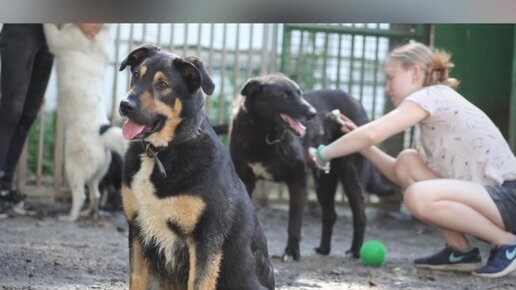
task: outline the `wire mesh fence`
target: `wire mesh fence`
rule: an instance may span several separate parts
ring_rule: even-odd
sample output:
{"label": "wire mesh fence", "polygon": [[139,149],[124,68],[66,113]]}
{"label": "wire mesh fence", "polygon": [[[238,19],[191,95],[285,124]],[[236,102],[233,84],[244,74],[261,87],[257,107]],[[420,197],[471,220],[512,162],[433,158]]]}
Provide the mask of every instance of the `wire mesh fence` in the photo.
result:
{"label": "wire mesh fence", "polygon": [[[116,110],[129,85],[129,72],[118,72],[119,64],[131,50],[144,43],[150,42],[181,56],[201,56],[216,85],[215,92],[206,98],[205,109],[212,124],[226,124],[230,122],[232,105],[246,80],[251,77],[273,72],[282,72],[298,82],[304,90],[335,88],[347,91],[361,101],[371,119],[379,118],[388,108],[384,93],[383,63],[390,49],[400,43],[413,39],[424,41],[429,33],[427,27],[422,25],[358,24],[233,24],[229,23],[209,24],[196,23],[180,24],[127,24],[110,24],[113,39],[111,50],[112,59],[106,73],[102,101],[114,124],[122,123]],[[18,172],[18,188],[28,195],[47,195],[66,196],[68,191],[62,168],[64,159],[64,125],[56,113],[58,108],[58,93],[55,87],[55,71],[47,91],[47,102],[37,123],[32,129],[23,153]],[[280,189],[278,194],[272,194],[281,200],[287,197]],[[406,147],[410,137],[403,137],[402,146]],[[266,193],[272,190],[262,189]]]}

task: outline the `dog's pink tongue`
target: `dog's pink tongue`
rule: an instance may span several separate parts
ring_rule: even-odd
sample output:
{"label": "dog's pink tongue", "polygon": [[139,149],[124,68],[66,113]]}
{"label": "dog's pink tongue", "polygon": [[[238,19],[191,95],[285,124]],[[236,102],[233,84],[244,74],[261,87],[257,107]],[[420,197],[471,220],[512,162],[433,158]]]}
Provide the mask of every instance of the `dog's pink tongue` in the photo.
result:
{"label": "dog's pink tongue", "polygon": [[133,139],[145,129],[145,126],[143,125],[138,124],[128,119],[124,122],[123,127],[123,135],[125,139],[131,140]]}
{"label": "dog's pink tongue", "polygon": [[306,132],[306,128],[299,120],[292,118],[286,114],[281,114],[282,118],[288,122],[289,126],[293,129],[298,133],[300,137],[304,137],[304,136]]}

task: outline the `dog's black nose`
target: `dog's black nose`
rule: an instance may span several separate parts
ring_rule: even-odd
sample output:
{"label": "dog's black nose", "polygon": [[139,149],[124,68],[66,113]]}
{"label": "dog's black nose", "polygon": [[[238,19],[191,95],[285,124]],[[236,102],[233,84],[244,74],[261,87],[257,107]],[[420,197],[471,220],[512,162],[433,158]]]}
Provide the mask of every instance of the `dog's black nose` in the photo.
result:
{"label": "dog's black nose", "polygon": [[119,114],[122,116],[128,115],[127,114],[135,111],[137,106],[136,102],[130,99],[126,98],[120,102],[119,109]]}
{"label": "dog's black nose", "polygon": [[308,110],[307,115],[307,119],[311,119],[315,117],[317,115],[317,111],[312,107]]}

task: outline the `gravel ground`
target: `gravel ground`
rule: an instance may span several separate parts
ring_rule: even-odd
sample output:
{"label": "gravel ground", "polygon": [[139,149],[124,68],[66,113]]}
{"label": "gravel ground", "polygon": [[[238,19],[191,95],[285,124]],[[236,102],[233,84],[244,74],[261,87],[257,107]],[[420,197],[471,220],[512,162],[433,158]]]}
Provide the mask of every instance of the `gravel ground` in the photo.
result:
{"label": "gravel ground", "polygon": [[[380,267],[365,266],[358,260],[346,256],[345,252],[350,246],[352,229],[350,212],[344,208],[339,210],[339,219],[335,226],[332,253],[328,256],[319,256],[311,250],[319,244],[320,218],[316,205],[306,211],[301,248],[303,257],[300,262],[282,263],[279,258],[285,246],[288,213],[285,206],[269,206],[258,209],[260,221],[266,233],[275,268],[277,289],[285,290],[298,289],[489,289],[516,289],[516,278],[484,279],[461,273],[418,270],[411,266],[411,260],[418,256],[430,254],[443,247],[443,241],[434,230],[403,213],[386,213],[374,208],[367,208],[368,226],[366,232],[366,241],[373,239],[381,240],[388,249],[388,260]],[[43,210],[39,217],[13,217],[0,220],[0,289],[128,289],[128,263],[127,226],[121,213],[103,213],[97,221],[84,218],[73,224],[57,220],[57,216],[66,213],[69,204],[37,201],[36,205]],[[480,247],[484,258],[488,255],[489,246],[474,239],[473,244]]]}

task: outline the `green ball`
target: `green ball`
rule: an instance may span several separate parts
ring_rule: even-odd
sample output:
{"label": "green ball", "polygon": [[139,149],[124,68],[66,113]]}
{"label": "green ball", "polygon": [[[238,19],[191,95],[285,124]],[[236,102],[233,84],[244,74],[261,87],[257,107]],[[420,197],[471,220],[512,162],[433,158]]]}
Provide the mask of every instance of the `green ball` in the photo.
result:
{"label": "green ball", "polygon": [[387,250],[384,244],[377,240],[372,240],[363,244],[363,245],[360,251],[360,256],[362,261],[365,265],[372,266],[378,266],[384,263],[387,256]]}

